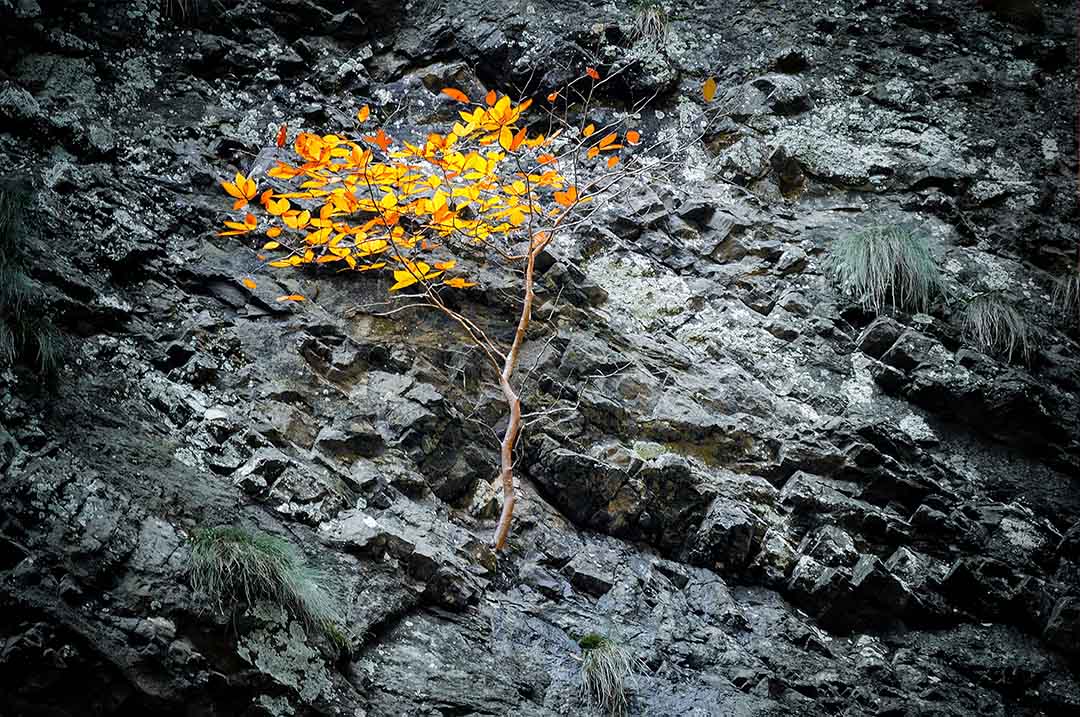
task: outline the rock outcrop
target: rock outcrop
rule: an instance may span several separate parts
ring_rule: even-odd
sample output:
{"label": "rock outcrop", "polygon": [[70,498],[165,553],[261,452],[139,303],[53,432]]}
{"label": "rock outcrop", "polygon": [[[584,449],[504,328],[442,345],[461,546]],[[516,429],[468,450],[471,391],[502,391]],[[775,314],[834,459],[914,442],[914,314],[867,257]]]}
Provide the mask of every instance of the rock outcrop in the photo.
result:
{"label": "rock outcrop", "polygon": [[[662,44],[630,40],[631,6],[578,1],[373,3],[338,0],[99,0],[93,4],[0,0],[0,154],[7,174],[32,180],[36,192],[26,238],[31,270],[70,346],[54,393],[21,366],[0,375],[0,713],[15,715],[551,715],[580,713],[577,637],[595,631],[618,638],[641,663],[629,689],[631,715],[1080,715],[1080,358],[1076,333],[1048,302],[1053,279],[1068,269],[1080,238],[1076,198],[1076,8],[1061,0],[994,2],[928,0],[663,3],[671,26]],[[455,116],[440,88],[547,91],[590,66],[629,64],[596,111],[613,118],[635,100],[657,95],[632,121],[645,133],[679,142],[707,130],[678,171],[607,211],[544,259],[537,322],[524,351],[526,425],[517,462],[524,494],[506,552],[488,547],[499,495],[492,489],[502,402],[472,347],[430,315],[365,313],[387,285],[354,275],[268,272],[245,242],[211,236],[224,204],[217,179],[263,162],[278,127],[338,130],[366,103],[408,133]],[[327,576],[345,613],[351,648],[343,653],[272,604],[218,616],[190,588],[190,535],[199,525],[237,524],[288,538]],[[823,253],[833,239],[871,224],[912,224],[929,237],[949,294],[925,314],[870,315],[837,292],[825,275]],[[1031,361],[1009,361],[966,343],[959,328],[964,299],[988,288],[1005,293],[1038,331]],[[470,310],[509,332],[515,306],[491,276],[486,286],[461,294]],[[699,87],[710,74],[720,85],[708,128]],[[299,291],[313,300],[290,307],[273,298]]]}

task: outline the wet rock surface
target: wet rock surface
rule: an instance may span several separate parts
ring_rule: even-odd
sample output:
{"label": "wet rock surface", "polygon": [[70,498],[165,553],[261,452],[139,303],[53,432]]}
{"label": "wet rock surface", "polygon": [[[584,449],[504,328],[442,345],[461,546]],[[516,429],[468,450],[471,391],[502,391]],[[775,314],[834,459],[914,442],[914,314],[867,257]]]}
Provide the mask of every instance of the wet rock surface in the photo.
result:
{"label": "wet rock surface", "polygon": [[[629,689],[631,715],[1080,715],[1080,352],[1047,299],[1080,240],[1076,204],[1075,9],[1069,2],[758,2],[668,3],[670,34],[660,47],[630,41],[630,11],[593,2],[385,3],[291,0],[181,3],[189,14],[166,17],[156,1],[0,2],[0,153],[7,171],[35,182],[31,268],[71,344],[58,392],[48,394],[24,368],[0,373],[0,713],[19,715],[580,715],[577,637],[594,631],[617,637],[641,662]],[[702,132],[701,81],[716,75],[718,117],[681,171],[616,207],[546,258],[540,289],[541,318],[525,347],[527,428],[518,450],[523,496],[506,553],[490,551],[500,399],[471,347],[432,315],[350,312],[386,294],[378,279],[264,272],[251,246],[210,236],[224,206],[217,179],[263,162],[277,128],[347,128],[361,103],[405,133],[455,116],[440,87],[538,91],[629,59],[633,64],[601,97],[604,113],[658,92],[634,123],[673,142]],[[344,653],[270,604],[227,618],[209,611],[189,586],[190,536],[197,527],[222,523],[262,530],[293,542],[333,585],[352,647]],[[951,297],[924,314],[869,315],[838,293],[825,277],[823,251],[838,236],[878,223],[914,224],[928,235]],[[1010,362],[965,343],[959,329],[963,300],[989,288],[1007,293],[1039,331],[1031,362]],[[514,306],[496,288],[462,298],[487,323],[508,326]],[[300,308],[273,301],[295,291],[313,298]]]}

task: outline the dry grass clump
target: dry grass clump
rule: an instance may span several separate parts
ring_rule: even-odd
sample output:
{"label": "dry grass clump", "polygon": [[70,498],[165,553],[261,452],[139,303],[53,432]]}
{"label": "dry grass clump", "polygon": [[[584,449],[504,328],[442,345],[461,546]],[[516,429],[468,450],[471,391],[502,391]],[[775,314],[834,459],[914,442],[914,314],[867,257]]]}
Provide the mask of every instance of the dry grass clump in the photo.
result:
{"label": "dry grass clump", "polygon": [[663,5],[655,0],[640,0],[634,3],[634,11],[629,37],[634,42],[641,42],[661,45],[667,40],[669,29],[669,16]]}
{"label": "dry grass clump", "polygon": [[280,605],[307,627],[319,630],[341,647],[344,639],[339,626],[339,610],[330,590],[325,575],[309,566],[299,552],[284,540],[266,534],[228,526],[200,530],[193,538],[191,582],[196,592],[209,600],[218,611],[226,615],[239,605],[252,606],[261,599]]}
{"label": "dry grass clump", "polygon": [[880,226],[845,236],[835,242],[829,251],[828,270],[843,292],[852,297],[866,308],[878,312],[888,305],[901,309],[927,311],[933,298],[943,292],[943,282],[925,237],[909,230],[890,226]]}
{"label": "dry grass clump", "polygon": [[580,672],[582,698],[586,701],[594,704],[607,714],[614,715],[624,715],[628,705],[626,691],[626,683],[632,674],[636,661],[631,652],[625,647],[612,639],[596,633],[591,633],[578,640],[582,653]]}
{"label": "dry grass clump", "polygon": [[1010,361],[1016,356],[1023,360],[1028,360],[1031,352],[1030,330],[1028,321],[1001,292],[991,291],[979,294],[969,301],[964,312],[963,327],[964,335],[987,352],[1000,354]]}
{"label": "dry grass clump", "polygon": [[1065,322],[1080,327],[1080,267],[1075,271],[1071,272],[1068,277],[1060,280],[1056,284],[1053,296],[1053,305],[1061,311]]}
{"label": "dry grass clump", "polygon": [[0,368],[12,365],[21,360],[35,368],[38,373],[51,381],[56,378],[62,361],[65,347],[63,338],[48,317],[46,302],[39,288],[29,277],[27,271],[29,259],[23,250],[30,231],[26,217],[32,201],[31,188],[12,182],[0,185]]}

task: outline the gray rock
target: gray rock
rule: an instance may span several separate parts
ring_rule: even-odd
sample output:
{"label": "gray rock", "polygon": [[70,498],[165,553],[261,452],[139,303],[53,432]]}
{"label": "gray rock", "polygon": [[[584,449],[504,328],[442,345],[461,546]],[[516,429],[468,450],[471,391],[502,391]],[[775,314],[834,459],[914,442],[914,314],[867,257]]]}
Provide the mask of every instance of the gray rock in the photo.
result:
{"label": "gray rock", "polygon": [[[32,222],[18,237],[55,322],[71,340],[71,354],[51,395],[24,365],[0,371],[0,657],[0,700],[12,714],[549,715],[581,713],[578,637],[596,631],[622,642],[633,658],[628,715],[1080,714],[1075,666],[1077,557],[1080,370],[1072,337],[1046,299],[1046,274],[1067,270],[1075,254],[1073,26],[1065,9],[1044,2],[1036,32],[1003,4],[879,3],[865,12],[844,4],[707,2],[688,14],[669,4],[664,43],[629,42],[635,9],[621,4],[539,0],[510,13],[480,0],[402,4],[258,0],[201,8],[199,16],[164,18],[155,3],[0,3],[0,155],[9,173],[32,175]],[[487,547],[502,496],[491,485],[505,410],[485,360],[438,312],[388,310],[385,279],[326,271],[268,271],[253,249],[265,239],[210,236],[226,210],[218,179],[292,160],[291,147],[269,148],[278,129],[354,133],[360,105],[398,142],[445,131],[463,107],[439,92],[454,85],[482,104],[488,88],[534,96],[533,120],[563,105],[544,96],[597,67],[587,121],[641,131],[645,147],[621,155],[642,181],[561,236],[539,260],[538,304],[515,378],[527,417],[514,457],[521,498],[506,551]],[[952,297],[1001,286],[1042,337],[1032,364],[1008,363],[963,345],[957,300],[939,301],[928,315],[868,317],[830,284],[819,252],[831,240],[873,223],[913,223],[931,237]],[[205,525],[236,525],[287,537],[330,586],[342,612],[343,652],[269,603],[216,613],[191,591],[189,534]],[[503,343],[519,309],[518,276],[494,260],[472,274],[483,286],[444,297]],[[699,88],[709,74],[721,83],[717,99],[704,105]],[[309,298],[297,306],[272,301],[295,291]]]}

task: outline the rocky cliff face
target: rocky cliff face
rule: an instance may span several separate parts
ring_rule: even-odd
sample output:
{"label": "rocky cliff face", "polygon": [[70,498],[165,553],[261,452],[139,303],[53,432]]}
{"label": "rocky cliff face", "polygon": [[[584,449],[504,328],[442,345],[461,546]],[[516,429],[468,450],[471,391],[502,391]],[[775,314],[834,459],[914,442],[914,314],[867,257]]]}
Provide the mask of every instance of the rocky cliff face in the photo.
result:
{"label": "rocky cliff face", "polygon": [[[0,375],[0,712],[6,715],[578,715],[578,636],[594,631],[616,637],[641,661],[629,692],[631,715],[1080,715],[1080,353],[1047,297],[1077,247],[1074,4],[922,0],[665,3],[671,29],[659,46],[630,39],[633,7],[576,1],[380,3],[309,0],[168,3],[170,20],[154,0],[0,1],[0,150],[5,174],[31,179],[36,192],[26,238],[32,271],[70,344],[58,391],[50,394],[24,366]],[[635,99],[658,94],[635,121],[647,133],[700,131],[702,79],[715,74],[727,110],[677,175],[617,207],[550,256],[542,278],[541,315],[525,354],[527,427],[519,452],[524,495],[507,552],[490,552],[499,396],[470,346],[433,315],[345,313],[385,295],[386,285],[354,276],[266,273],[244,242],[210,237],[224,203],[215,181],[233,168],[251,170],[281,124],[327,131],[347,126],[360,103],[396,116],[397,127],[424,127],[454,112],[440,87],[547,90],[591,65],[605,68],[634,60],[600,111],[613,117]],[[190,534],[201,525],[241,525],[287,538],[332,580],[353,645],[343,656],[270,604],[220,617],[190,589]],[[923,314],[868,315],[838,293],[823,273],[823,252],[833,240],[870,224],[909,224],[928,235],[951,296]],[[1028,364],[979,352],[958,331],[965,299],[988,288],[1005,292],[1038,330]],[[495,332],[508,331],[515,306],[496,284],[461,296]],[[314,299],[294,308],[273,299],[296,290]]]}

